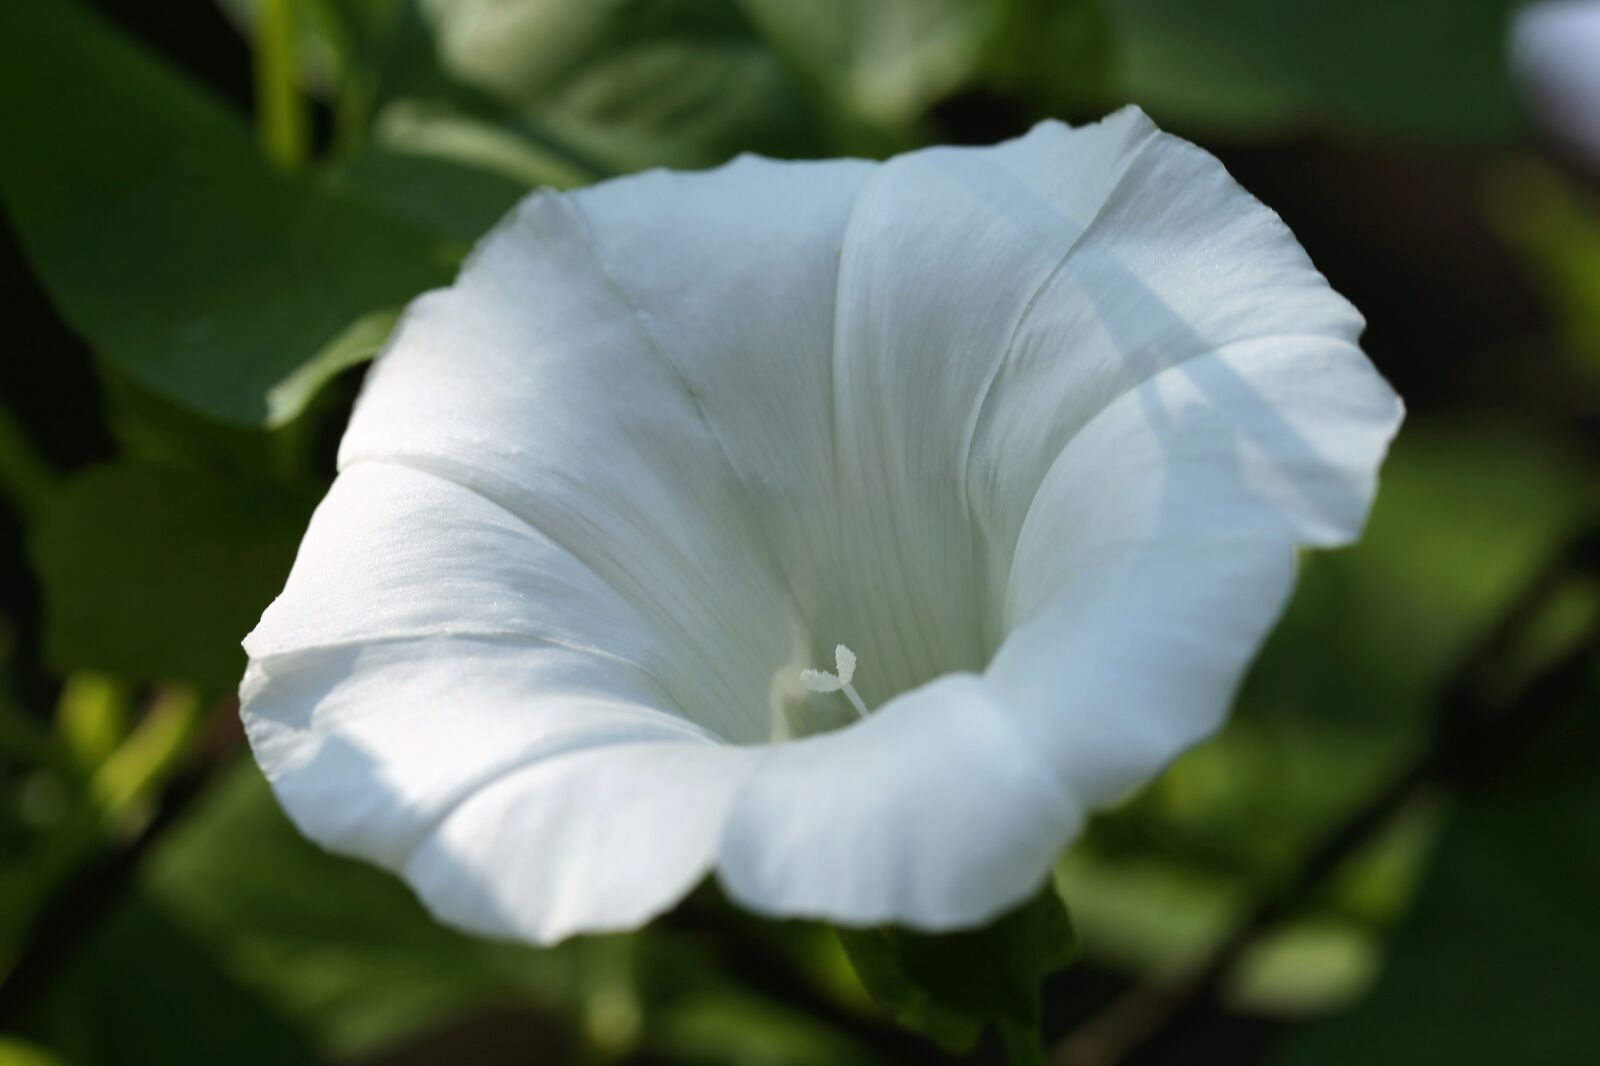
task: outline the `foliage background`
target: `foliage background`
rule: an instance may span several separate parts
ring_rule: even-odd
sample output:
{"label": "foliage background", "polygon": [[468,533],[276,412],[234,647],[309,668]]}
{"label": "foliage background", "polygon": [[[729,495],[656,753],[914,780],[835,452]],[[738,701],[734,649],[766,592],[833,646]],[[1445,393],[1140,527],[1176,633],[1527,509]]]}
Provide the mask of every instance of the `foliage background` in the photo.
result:
{"label": "foliage background", "polygon": [[[1600,181],[1527,117],[1506,66],[1511,0],[529,0],[231,0],[174,4],[14,0],[0,7],[0,177],[10,350],[0,365],[0,966],[0,1065],[653,1063],[810,1064],[947,1061],[959,1057],[896,1027],[863,990],[830,930],[746,920],[704,891],[651,930],[537,951],[467,939],[432,924],[398,881],[318,852],[287,827],[241,743],[231,693],[244,664],[237,643],[282,582],[368,358],[409,296],[446,281],[474,239],[533,184],[573,185],[652,165],[708,167],[739,153],[878,156],[928,142],[993,142],[1048,116],[1087,120],[1130,100],[1217,153],[1244,185],[1283,215],[1331,281],[1369,316],[1368,350],[1411,407],[1364,543],[1307,561],[1296,601],[1246,685],[1233,723],[1136,799],[1098,820],[1058,869],[1082,950],[1045,988],[1043,1024],[1061,1063],[1572,1064],[1599,1062],[1600,734],[1592,686],[1542,699],[1492,744],[1451,746],[1452,715],[1531,703],[1524,684],[1593,642],[1596,550],[1561,553],[1594,519],[1600,374]],[[1174,1014],[1163,990],[1206,965],[1258,902],[1303,880],[1295,905],[1239,944],[1209,996]],[[1306,863],[1316,841],[1377,798],[1382,812],[1335,870]],[[1536,610],[1516,611],[1518,591],[1555,558],[1557,579]],[[1396,776],[1416,787],[1382,806]],[[997,1062],[988,1040],[966,1058]]]}

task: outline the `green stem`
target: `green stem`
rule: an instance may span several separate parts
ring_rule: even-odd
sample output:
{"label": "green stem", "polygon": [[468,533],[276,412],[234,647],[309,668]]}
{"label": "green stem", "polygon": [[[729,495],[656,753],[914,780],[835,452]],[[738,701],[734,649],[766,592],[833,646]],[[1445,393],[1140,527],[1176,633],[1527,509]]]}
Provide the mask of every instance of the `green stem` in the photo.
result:
{"label": "green stem", "polygon": [[270,160],[286,170],[299,170],[309,158],[309,120],[305,99],[298,90],[296,12],[300,0],[262,0],[256,25],[255,64],[258,135],[264,152]]}
{"label": "green stem", "polygon": [[368,135],[368,128],[377,96],[385,55],[393,48],[398,19],[403,17],[399,5],[394,5],[389,18],[373,15],[374,21],[366,28],[372,39],[362,40],[350,17],[339,18],[336,9],[327,21],[339,39],[336,48],[343,58],[333,107],[332,156],[339,160],[347,160],[354,155]]}

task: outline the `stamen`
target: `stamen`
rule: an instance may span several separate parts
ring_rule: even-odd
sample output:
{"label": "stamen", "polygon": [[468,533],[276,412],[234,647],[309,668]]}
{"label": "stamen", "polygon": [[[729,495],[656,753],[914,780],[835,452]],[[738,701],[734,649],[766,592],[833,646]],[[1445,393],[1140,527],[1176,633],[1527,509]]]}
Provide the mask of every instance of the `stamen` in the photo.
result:
{"label": "stamen", "polygon": [[843,692],[853,708],[863,720],[868,716],[868,709],[852,684],[857,661],[855,654],[846,645],[840,644],[835,648],[835,665],[837,673],[808,669],[802,670],[800,678],[803,687],[812,692],[819,693]]}

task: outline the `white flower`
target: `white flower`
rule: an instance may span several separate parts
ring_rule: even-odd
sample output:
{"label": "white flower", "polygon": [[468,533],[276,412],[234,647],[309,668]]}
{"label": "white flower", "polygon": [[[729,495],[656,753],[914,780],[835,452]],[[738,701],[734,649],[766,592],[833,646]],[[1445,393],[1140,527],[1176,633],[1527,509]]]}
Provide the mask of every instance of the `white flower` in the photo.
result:
{"label": "white flower", "polygon": [[1122,796],[1222,722],[1239,677],[1291,590],[1297,546],[1346,544],[1362,525],[1401,406],[1355,345],[1363,319],[1326,285],[1280,220],[1239,188],[1213,158],[1128,110],[1079,130],[1051,122],[997,148],[924,150],[886,162],[789,163],[745,157],[710,173],[650,172],[567,194],[535,193],[483,242],[453,287],[418,299],[370,376],[341,448],[339,477],[312,522],[286,589],[249,637],[243,711],[256,754],[291,816],[316,841],[400,872],[445,922],[535,942],[644,923],[713,871],[731,895],[761,913],[941,929],[981,923],[1035,891],[1088,812]]}
{"label": "white flower", "polygon": [[1537,111],[1550,126],[1600,165],[1600,0],[1546,0],[1521,8],[1515,18],[1511,47],[1512,65]]}

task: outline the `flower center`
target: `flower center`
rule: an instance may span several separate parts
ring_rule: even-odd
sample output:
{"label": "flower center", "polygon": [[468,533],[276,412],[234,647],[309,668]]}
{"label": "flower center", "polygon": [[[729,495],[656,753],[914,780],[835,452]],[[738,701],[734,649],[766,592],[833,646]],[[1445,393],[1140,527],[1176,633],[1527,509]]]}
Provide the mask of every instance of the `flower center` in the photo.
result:
{"label": "flower center", "polygon": [[842,691],[858,715],[864,720],[868,714],[868,709],[852,684],[857,661],[855,654],[846,645],[840,644],[835,647],[835,673],[808,668],[801,671],[800,680],[803,688],[815,693],[826,693]]}

